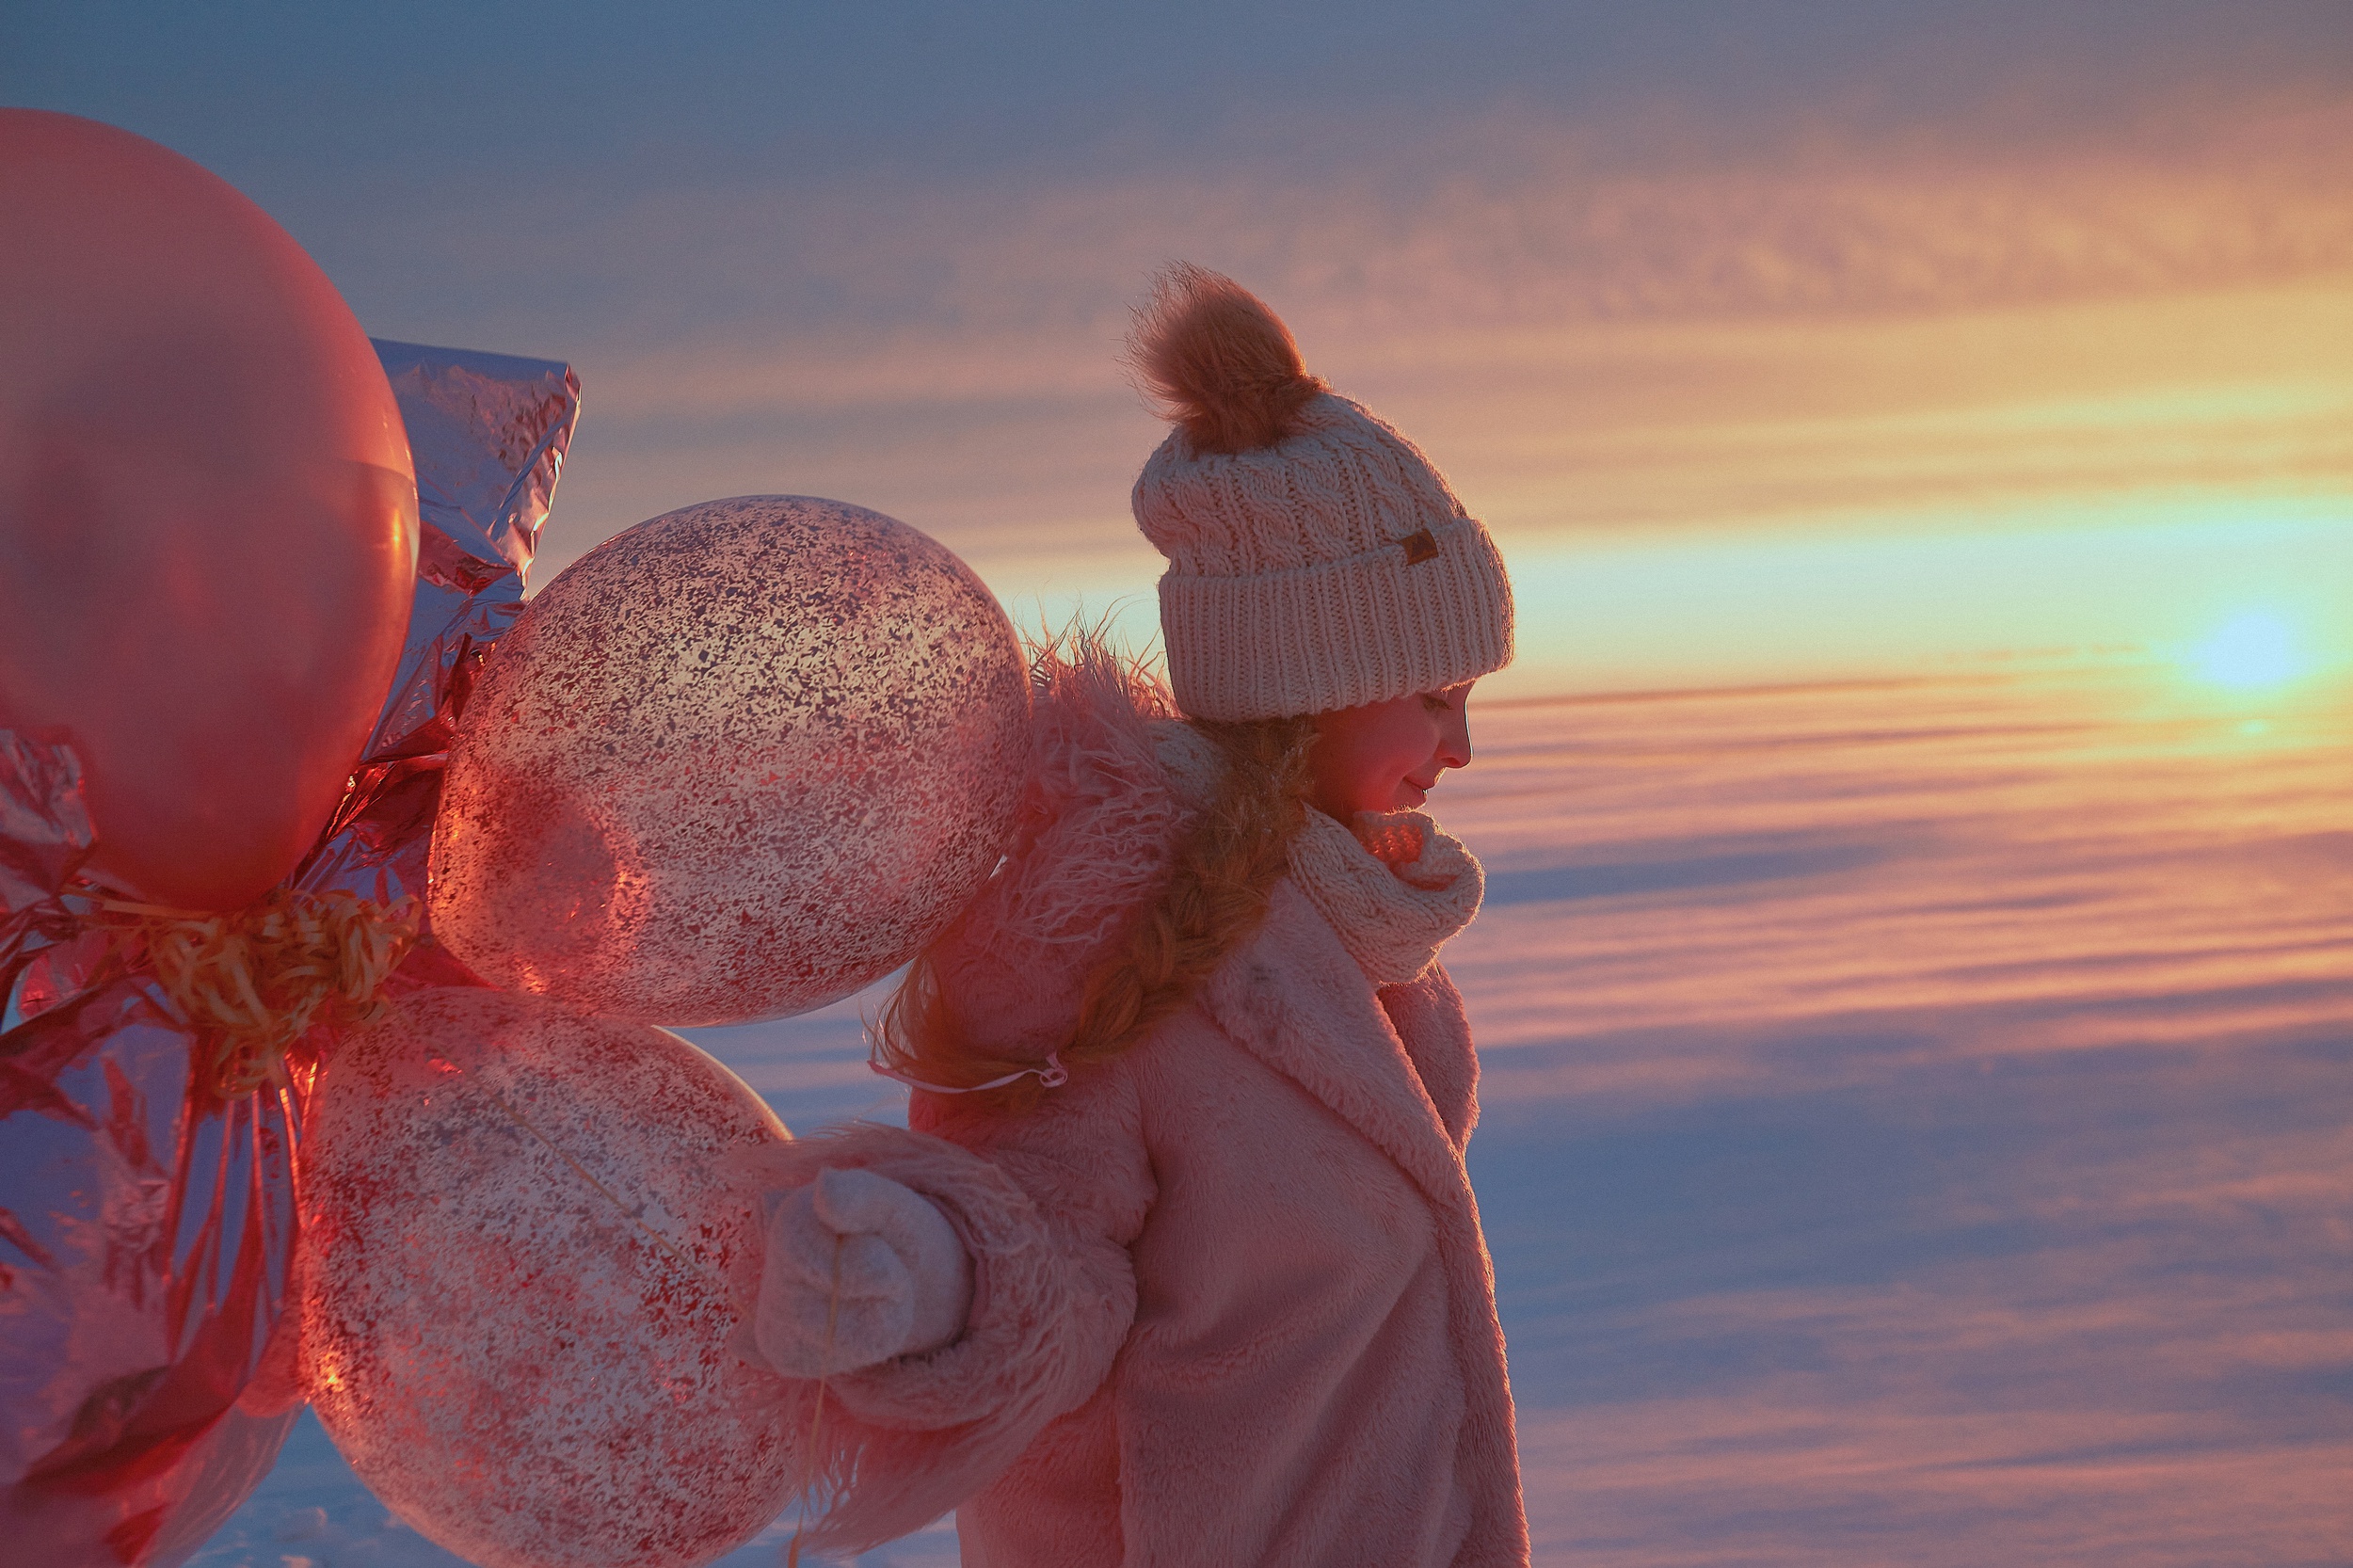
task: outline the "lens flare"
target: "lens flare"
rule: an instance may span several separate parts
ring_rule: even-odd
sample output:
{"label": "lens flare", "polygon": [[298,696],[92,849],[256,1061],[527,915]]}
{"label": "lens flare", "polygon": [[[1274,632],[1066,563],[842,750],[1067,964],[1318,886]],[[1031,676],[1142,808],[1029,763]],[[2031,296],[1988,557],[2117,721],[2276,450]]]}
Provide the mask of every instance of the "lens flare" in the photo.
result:
{"label": "lens flare", "polygon": [[2196,674],[2209,683],[2236,691],[2258,691],[2279,686],[2305,673],[2310,664],[2293,628],[2285,618],[2269,611],[2248,611],[2230,617],[2191,650],[2190,664]]}

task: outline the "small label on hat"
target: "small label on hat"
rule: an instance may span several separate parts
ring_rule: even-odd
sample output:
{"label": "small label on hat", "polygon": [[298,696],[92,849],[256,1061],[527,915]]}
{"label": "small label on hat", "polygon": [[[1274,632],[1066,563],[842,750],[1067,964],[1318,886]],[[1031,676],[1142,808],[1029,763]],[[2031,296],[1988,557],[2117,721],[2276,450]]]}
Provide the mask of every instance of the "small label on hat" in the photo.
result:
{"label": "small label on hat", "polygon": [[1428,529],[1421,529],[1400,540],[1404,550],[1407,565],[1417,565],[1437,558],[1440,553],[1439,546]]}

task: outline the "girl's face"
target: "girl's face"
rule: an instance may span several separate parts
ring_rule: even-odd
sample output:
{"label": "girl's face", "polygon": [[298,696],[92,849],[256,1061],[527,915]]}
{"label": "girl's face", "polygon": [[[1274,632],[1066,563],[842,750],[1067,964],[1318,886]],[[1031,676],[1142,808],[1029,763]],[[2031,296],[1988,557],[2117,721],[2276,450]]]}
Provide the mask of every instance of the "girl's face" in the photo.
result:
{"label": "girl's face", "polygon": [[1317,715],[1318,737],[1310,760],[1312,804],[1345,823],[1364,811],[1386,812],[1420,807],[1444,769],[1465,767],[1473,755],[1467,729],[1466,707],[1473,681],[1443,689]]}

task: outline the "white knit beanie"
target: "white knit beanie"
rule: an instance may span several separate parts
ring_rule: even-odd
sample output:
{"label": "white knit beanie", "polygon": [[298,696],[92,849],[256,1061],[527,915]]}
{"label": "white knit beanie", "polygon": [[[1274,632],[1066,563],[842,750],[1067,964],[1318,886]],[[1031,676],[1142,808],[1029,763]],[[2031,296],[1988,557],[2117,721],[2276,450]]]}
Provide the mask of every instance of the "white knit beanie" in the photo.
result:
{"label": "white knit beanie", "polygon": [[1175,697],[1189,717],[1241,720],[1324,712],[1449,686],[1497,670],[1513,658],[1513,609],[1508,577],[1492,540],[1421,452],[1393,427],[1305,373],[1283,323],[1237,283],[1195,267],[1172,268],[1141,320],[1132,353],[1137,368],[1180,422],[1145,463],[1132,495],[1139,528],[1170,563],[1160,583],[1162,633]]}

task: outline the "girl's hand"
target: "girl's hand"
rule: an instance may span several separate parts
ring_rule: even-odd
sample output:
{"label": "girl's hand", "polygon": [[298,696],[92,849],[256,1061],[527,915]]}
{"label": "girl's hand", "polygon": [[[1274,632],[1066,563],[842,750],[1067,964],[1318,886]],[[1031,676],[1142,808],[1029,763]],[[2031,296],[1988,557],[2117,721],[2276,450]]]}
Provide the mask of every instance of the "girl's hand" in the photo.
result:
{"label": "girl's hand", "polygon": [[781,1374],[807,1379],[853,1370],[905,1354],[937,1349],[961,1335],[972,1292],[970,1261],[950,1223],[931,1202],[901,1184],[860,1168],[823,1170],[814,1183],[792,1193],[771,1219],[753,1330],[759,1352]]}

